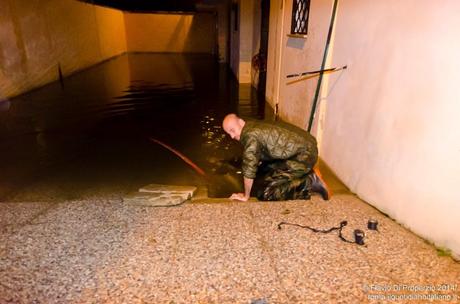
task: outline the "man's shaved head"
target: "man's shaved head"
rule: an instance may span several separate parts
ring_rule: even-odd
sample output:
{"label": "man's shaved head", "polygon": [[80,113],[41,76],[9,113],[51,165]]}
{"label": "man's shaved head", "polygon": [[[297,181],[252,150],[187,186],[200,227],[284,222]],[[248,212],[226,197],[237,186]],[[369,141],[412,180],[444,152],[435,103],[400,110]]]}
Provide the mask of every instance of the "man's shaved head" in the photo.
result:
{"label": "man's shaved head", "polygon": [[241,132],[245,124],[245,121],[233,113],[226,115],[223,121],[222,125],[225,132],[229,134],[232,139],[240,140],[240,138]]}

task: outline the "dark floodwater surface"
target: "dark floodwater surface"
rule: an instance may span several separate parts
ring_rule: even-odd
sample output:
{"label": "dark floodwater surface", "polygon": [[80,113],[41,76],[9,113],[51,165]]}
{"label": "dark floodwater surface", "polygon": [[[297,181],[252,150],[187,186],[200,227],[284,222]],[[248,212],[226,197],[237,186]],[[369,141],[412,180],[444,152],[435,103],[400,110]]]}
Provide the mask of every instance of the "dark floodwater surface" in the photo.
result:
{"label": "dark floodwater surface", "polygon": [[[239,145],[226,136],[221,128],[221,120],[226,113],[237,112],[242,116],[262,118],[264,105],[257,100],[254,93],[241,97],[249,88],[240,87],[225,67],[217,64],[213,57],[201,55],[157,54],[131,54],[118,57],[66,78],[62,84],[57,82],[0,104],[0,147],[1,165],[0,196],[2,200],[78,199],[90,196],[117,195],[136,190],[141,186],[150,183],[163,183],[183,185],[207,185],[210,197],[225,197],[241,187],[241,176],[238,171]],[[175,148],[193,161],[207,173],[210,178],[204,179],[182,160],[172,153],[149,139],[151,136]]]}

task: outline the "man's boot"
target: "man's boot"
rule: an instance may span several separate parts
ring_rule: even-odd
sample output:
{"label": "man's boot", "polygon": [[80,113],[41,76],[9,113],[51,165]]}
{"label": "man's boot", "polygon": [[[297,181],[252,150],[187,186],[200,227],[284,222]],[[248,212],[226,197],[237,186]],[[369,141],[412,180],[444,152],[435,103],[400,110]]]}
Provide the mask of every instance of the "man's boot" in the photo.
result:
{"label": "man's boot", "polygon": [[327,185],[323,179],[318,169],[314,168],[312,172],[311,172],[309,176],[311,180],[311,190],[320,194],[324,200],[329,200],[333,193],[329,190]]}

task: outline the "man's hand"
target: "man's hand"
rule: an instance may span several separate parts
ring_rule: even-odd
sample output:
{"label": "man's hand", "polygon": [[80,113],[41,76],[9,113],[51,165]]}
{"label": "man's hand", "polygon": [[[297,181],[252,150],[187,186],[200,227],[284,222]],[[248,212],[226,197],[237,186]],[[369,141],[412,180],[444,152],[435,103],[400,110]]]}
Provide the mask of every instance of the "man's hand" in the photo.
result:
{"label": "man's hand", "polygon": [[251,179],[244,177],[244,188],[245,192],[243,193],[233,193],[230,197],[230,199],[235,200],[243,201],[245,202],[249,199],[253,183],[253,179]]}
{"label": "man's hand", "polygon": [[249,198],[249,196],[247,196],[243,193],[233,193],[230,197],[230,199],[235,200],[237,200],[246,202]]}

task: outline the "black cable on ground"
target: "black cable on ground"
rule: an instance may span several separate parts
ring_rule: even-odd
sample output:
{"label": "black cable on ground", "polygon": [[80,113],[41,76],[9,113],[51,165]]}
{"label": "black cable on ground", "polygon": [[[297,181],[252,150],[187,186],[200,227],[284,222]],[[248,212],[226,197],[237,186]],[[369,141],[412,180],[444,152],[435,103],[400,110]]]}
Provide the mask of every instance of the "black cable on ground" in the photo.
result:
{"label": "black cable on ground", "polygon": [[[278,225],[278,230],[281,230],[283,225],[285,225],[296,226],[304,229],[308,229],[315,233],[322,233],[326,234],[331,232],[337,230],[339,231],[339,235],[338,235],[341,240],[348,243],[355,243],[359,245],[364,245],[364,243],[361,238],[358,243],[358,239],[354,241],[347,240],[342,234],[342,229],[347,225],[347,221],[342,221],[338,227],[333,227],[329,229],[325,230],[323,230],[304,225],[296,224],[295,223],[281,222]],[[356,234],[357,234],[357,230],[355,230],[355,238],[357,237]]]}

